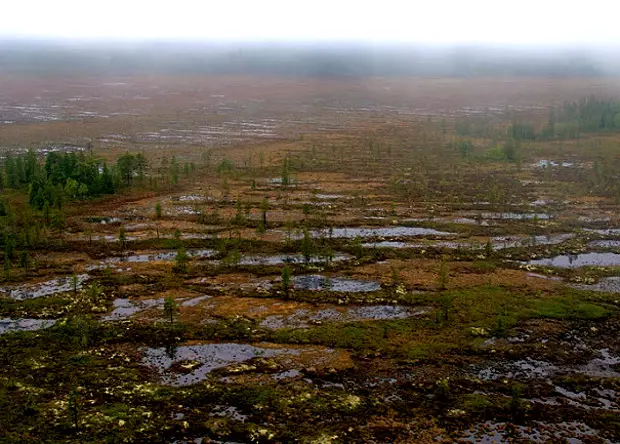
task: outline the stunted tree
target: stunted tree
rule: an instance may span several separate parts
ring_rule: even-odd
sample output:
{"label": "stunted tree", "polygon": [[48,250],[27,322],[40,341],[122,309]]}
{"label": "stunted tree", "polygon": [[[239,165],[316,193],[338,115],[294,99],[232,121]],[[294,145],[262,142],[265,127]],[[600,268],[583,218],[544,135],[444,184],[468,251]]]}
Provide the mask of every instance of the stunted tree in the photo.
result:
{"label": "stunted tree", "polygon": [[170,166],[170,175],[171,183],[174,184],[178,183],[180,176],[180,166],[175,156],[173,155]]}
{"label": "stunted tree", "polygon": [[125,230],[123,226],[121,226],[119,232],[119,241],[121,248],[122,251],[124,251],[126,247],[126,240],[127,242],[126,234]]}
{"label": "stunted tree", "polygon": [[175,271],[183,273],[187,273],[188,267],[187,265],[190,258],[182,244],[177,250],[175,261]]}
{"label": "stunted tree", "polygon": [[288,187],[289,186],[291,182],[291,178],[290,174],[291,174],[290,160],[288,156],[288,155],[284,158],[283,162],[281,176],[281,183],[284,188]]}
{"label": "stunted tree", "polygon": [[303,233],[302,243],[301,247],[302,253],[307,264],[311,261],[313,252],[313,242],[310,233],[307,228],[304,228]]}
{"label": "stunted tree", "polygon": [[73,292],[75,294],[77,294],[78,289],[79,285],[79,279],[78,275],[74,273],[72,276],[71,280]]}
{"label": "stunted tree", "polygon": [[176,314],[178,311],[178,306],[173,296],[170,295],[165,297],[164,302],[164,316],[165,318],[169,318],[171,325],[174,321],[175,312]]}
{"label": "stunted tree", "polygon": [[123,184],[126,186],[130,186],[133,182],[134,175],[136,170],[136,158],[128,152],[127,153],[119,157],[117,161],[117,168],[122,180]]}
{"label": "stunted tree", "polygon": [[266,197],[262,200],[260,210],[261,208],[261,221],[259,224],[259,232],[263,232],[266,230],[267,226],[267,212],[269,208],[269,203],[267,197]]}
{"label": "stunted tree", "polygon": [[161,220],[162,216],[162,207],[160,202],[157,202],[155,206],[155,210],[156,228],[157,236],[158,240],[160,236],[159,229],[159,221]]}
{"label": "stunted tree", "polygon": [[291,279],[291,272],[287,264],[283,269],[281,277],[282,279],[282,288],[285,294],[286,298],[288,298],[290,293]]}
{"label": "stunted tree", "polygon": [[148,169],[148,162],[146,158],[142,153],[137,153],[134,158],[134,168],[137,175],[139,181],[142,182]]}

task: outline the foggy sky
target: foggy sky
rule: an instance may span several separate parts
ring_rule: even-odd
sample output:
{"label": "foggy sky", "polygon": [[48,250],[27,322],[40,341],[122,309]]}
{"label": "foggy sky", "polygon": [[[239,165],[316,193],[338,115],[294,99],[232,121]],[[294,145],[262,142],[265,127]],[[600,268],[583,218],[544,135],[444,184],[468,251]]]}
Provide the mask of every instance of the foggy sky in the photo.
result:
{"label": "foggy sky", "polygon": [[200,0],[176,0],[169,2],[146,0],[117,0],[95,1],[73,0],[21,0],[4,3],[0,15],[0,37],[53,38],[88,40],[112,39],[117,40],[294,41],[332,41],[409,42],[440,45],[451,44],[488,44],[530,46],[620,46],[620,27],[615,24],[619,5],[613,0],[523,0],[516,2],[497,0],[453,0],[409,1],[384,0],[377,2],[354,0],[316,0],[310,1],[274,0],[229,0],[216,2]]}

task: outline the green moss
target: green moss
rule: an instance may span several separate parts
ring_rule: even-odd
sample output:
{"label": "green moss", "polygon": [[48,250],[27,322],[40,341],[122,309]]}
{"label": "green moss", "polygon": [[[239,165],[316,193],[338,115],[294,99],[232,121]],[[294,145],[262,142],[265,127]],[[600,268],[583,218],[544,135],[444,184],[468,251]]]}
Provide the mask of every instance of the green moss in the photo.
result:
{"label": "green moss", "polygon": [[462,397],[461,404],[463,409],[469,412],[478,413],[483,412],[492,407],[493,407],[493,403],[487,396],[479,394],[467,394]]}

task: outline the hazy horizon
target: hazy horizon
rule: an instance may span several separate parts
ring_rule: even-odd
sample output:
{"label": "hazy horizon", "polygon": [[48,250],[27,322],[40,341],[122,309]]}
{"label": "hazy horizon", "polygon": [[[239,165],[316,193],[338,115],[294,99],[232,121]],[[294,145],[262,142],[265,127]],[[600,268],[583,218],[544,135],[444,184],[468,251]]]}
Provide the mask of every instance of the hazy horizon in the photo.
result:
{"label": "hazy horizon", "polygon": [[472,0],[468,2],[448,0],[420,4],[393,0],[385,0],[379,5],[343,0],[337,1],[317,0],[311,3],[292,3],[279,0],[266,0],[260,3],[244,0],[214,4],[188,0],[177,0],[173,6],[138,0],[129,2],[117,0],[87,5],[75,0],[58,0],[54,2],[35,0],[5,5],[0,19],[0,38],[143,42],[148,41],[221,42],[245,43],[308,42],[410,43],[434,46],[483,45],[529,48],[541,47],[581,48],[616,47],[620,45],[620,29],[614,24],[613,4],[607,1],[592,0],[585,9],[580,1],[544,1],[524,0],[515,6],[488,0]]}

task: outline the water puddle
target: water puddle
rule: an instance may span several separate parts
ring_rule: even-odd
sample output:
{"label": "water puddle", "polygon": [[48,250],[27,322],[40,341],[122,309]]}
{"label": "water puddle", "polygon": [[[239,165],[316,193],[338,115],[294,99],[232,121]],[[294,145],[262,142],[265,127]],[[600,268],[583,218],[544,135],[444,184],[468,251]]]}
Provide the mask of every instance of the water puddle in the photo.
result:
{"label": "water puddle", "polygon": [[[520,236],[498,236],[491,238],[491,243],[494,250],[499,250],[512,248],[538,246],[539,245],[554,245],[562,243],[576,236],[570,232],[547,236],[542,235],[526,237]],[[423,243],[411,243],[395,241],[381,241],[372,243],[363,243],[362,246],[366,248],[393,248],[397,249],[412,248],[434,248],[481,250],[485,248],[485,244],[479,241],[462,242],[458,241],[434,241]]]}
{"label": "water puddle", "polygon": [[334,322],[341,323],[359,321],[402,319],[418,317],[429,312],[429,308],[417,308],[401,306],[375,305],[377,306],[344,307],[328,308],[319,310],[303,309],[297,310],[291,314],[285,315],[274,315],[266,317],[260,324],[261,327],[274,330],[288,328],[307,328],[313,325],[320,324],[324,322]]}
{"label": "water puddle", "polygon": [[615,236],[620,235],[620,228],[600,229],[593,229],[585,228],[584,231],[589,232],[595,233],[604,236]]}
{"label": "water puddle", "polygon": [[550,276],[534,273],[527,273],[528,278],[529,277],[554,281],[561,282],[563,279],[561,277],[555,276]]}
{"label": "water puddle", "polygon": [[460,218],[455,218],[451,220],[451,222],[456,224],[475,225],[488,226],[489,224],[488,222],[481,218],[477,219],[464,217],[458,217]]}
{"label": "water puddle", "polygon": [[[444,232],[433,229],[418,227],[396,226],[398,227],[364,228],[351,227],[345,228],[335,228],[328,230],[317,230],[312,232],[313,236],[335,238],[345,238],[349,239],[360,238],[375,238],[379,237],[388,238],[423,236],[450,236],[455,234],[453,233]],[[296,236],[299,238],[302,236]]]}
{"label": "water puddle", "polygon": [[208,344],[181,346],[171,349],[163,347],[159,348],[144,348],[142,363],[155,368],[159,373],[163,383],[178,386],[184,386],[194,384],[206,378],[207,374],[216,369],[223,368],[235,363],[241,363],[250,359],[260,357],[266,358],[284,355],[299,355],[300,351],[296,349],[259,347],[247,344],[229,343],[220,343],[216,344]]}
{"label": "water puddle", "polygon": [[594,217],[590,216],[578,216],[577,219],[578,222],[589,223],[611,222],[611,217],[607,216]]}
{"label": "water puddle", "polygon": [[295,276],[293,279],[293,284],[295,288],[308,290],[319,291],[350,292],[368,292],[377,291],[381,289],[379,282],[334,277],[334,278],[318,275],[305,275],[303,276]]}
{"label": "water puddle", "polygon": [[201,214],[200,210],[197,209],[192,207],[186,206],[173,206],[173,207],[164,211],[167,216],[182,215],[199,215]]}
{"label": "water puddle", "polygon": [[620,357],[612,355],[608,349],[602,349],[598,351],[599,356],[593,359],[587,364],[576,369],[577,373],[585,374],[589,376],[605,378],[620,378]]}
{"label": "water puddle", "polygon": [[584,365],[566,366],[557,366],[549,362],[527,358],[523,360],[508,362],[499,362],[493,363],[477,371],[476,376],[480,379],[488,381],[497,380],[502,378],[513,379],[542,379],[549,378],[556,375],[575,374],[584,374],[592,377],[605,378],[616,378],[620,377],[620,357],[612,355],[609,349],[602,349],[597,351],[597,355]]}
{"label": "water puddle", "polygon": [[[308,261],[302,254],[298,254],[294,255],[284,255],[262,256],[258,255],[250,256],[242,256],[238,264],[246,266],[260,265],[267,266],[290,264],[300,264],[311,263],[313,264],[326,262],[326,258],[314,256],[309,258]],[[351,259],[351,256],[344,254],[336,254],[329,259],[333,262],[338,262]]]}
{"label": "water puddle", "polygon": [[579,289],[591,291],[595,291],[611,293],[620,293],[620,277],[609,277],[600,279],[598,283],[590,285],[583,284],[579,285],[574,285],[574,287]]}
{"label": "water puddle", "polygon": [[542,235],[525,237],[519,236],[498,236],[491,239],[492,244],[494,249],[502,249],[534,246],[541,245],[557,245],[575,237],[574,233],[561,233],[563,234],[548,235],[550,236]]}
{"label": "water puddle", "polygon": [[48,328],[55,324],[56,320],[25,319],[21,318],[20,319],[0,318],[0,334],[19,331],[33,331]]}
{"label": "water puddle", "polygon": [[593,241],[589,243],[587,247],[590,248],[598,248],[615,249],[620,248],[620,240],[596,240],[598,241]]}
{"label": "water puddle", "polygon": [[396,241],[380,241],[382,242],[367,243],[363,243],[362,246],[364,248],[393,248],[398,249],[411,248],[415,248],[417,244],[408,243],[404,242]]}
{"label": "water puddle", "polygon": [[164,301],[162,298],[158,299],[142,300],[134,300],[122,298],[118,298],[113,301],[114,310],[110,313],[102,318],[103,321],[113,321],[127,319],[137,313],[154,307],[163,306]]}
{"label": "water puddle", "polygon": [[[91,266],[92,269],[108,264],[129,263],[142,263],[164,261],[172,261],[176,259],[177,254],[177,250],[168,250],[170,251],[153,252],[133,255],[109,257],[100,262],[100,266]],[[191,249],[186,252],[190,258],[204,258],[212,256],[215,254],[215,250],[205,249]]]}
{"label": "water puddle", "polygon": [[176,202],[200,202],[209,200],[208,197],[200,195],[183,195],[181,196],[176,196],[171,198],[171,201]]}
{"label": "water puddle", "polygon": [[212,411],[208,416],[215,417],[225,417],[231,419],[235,421],[244,422],[248,419],[248,416],[241,413],[236,407],[232,406],[215,405]]}
{"label": "water puddle", "polygon": [[532,165],[534,167],[542,168],[555,167],[573,167],[574,163],[570,162],[562,161],[561,162],[552,160],[543,159]]}
{"label": "water puddle", "polygon": [[202,301],[207,300],[212,298],[213,297],[208,295],[204,295],[198,297],[183,301],[180,305],[186,307],[193,307],[199,305]]}
{"label": "water puddle", "polygon": [[317,194],[312,197],[323,200],[334,200],[347,199],[351,199],[349,198],[351,197],[342,195],[334,194]]}
{"label": "water puddle", "polygon": [[[584,444],[590,442],[594,438],[600,439],[598,431],[581,422],[569,422],[553,423],[534,421],[534,426],[523,426],[512,423],[499,423],[488,421],[482,424],[478,424],[466,431],[462,437],[455,442],[464,443],[491,444],[498,444],[510,442],[532,442],[536,443],[555,442],[563,442],[571,444]],[[608,440],[596,441],[599,442],[612,443]]]}
{"label": "water puddle", "polygon": [[534,260],[527,262],[528,265],[541,266],[549,266],[563,268],[576,268],[588,266],[598,266],[602,267],[609,266],[616,266],[620,265],[620,254],[614,253],[585,253],[581,254],[573,254],[561,255],[551,258],[546,258]]}
{"label": "water puddle", "polygon": [[86,222],[91,223],[96,223],[106,225],[110,225],[119,224],[121,223],[121,219],[117,217],[102,217],[92,216],[94,217],[90,217],[86,218]]}
{"label": "water puddle", "polygon": [[273,377],[271,378],[277,381],[289,379],[293,379],[301,376],[302,374],[299,370],[293,369],[274,374],[270,377]]}
{"label": "water puddle", "polygon": [[[9,288],[11,287],[0,288],[0,292],[13,299],[20,300],[36,298],[53,295],[53,294],[69,292],[74,290],[73,276],[69,276],[67,277],[59,278],[36,284],[26,284],[16,287]],[[90,277],[88,274],[77,275],[77,284],[75,287],[79,290]]]}
{"label": "water puddle", "polygon": [[499,213],[486,212],[480,214],[480,218],[484,219],[499,220],[535,220],[533,219],[542,220],[548,220],[552,218],[552,216],[548,214],[544,213],[515,213],[511,212]]}
{"label": "water puddle", "polygon": [[521,360],[510,362],[497,363],[478,371],[476,375],[480,380],[490,381],[502,378],[515,379],[536,379],[547,378],[558,372],[558,367],[548,362],[526,358],[525,360]]}

